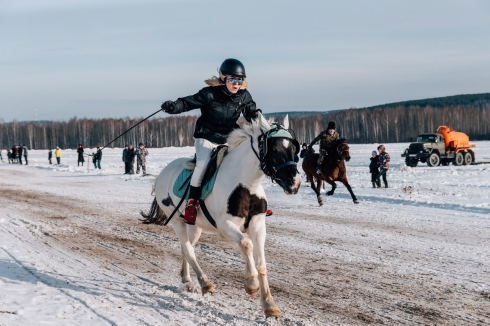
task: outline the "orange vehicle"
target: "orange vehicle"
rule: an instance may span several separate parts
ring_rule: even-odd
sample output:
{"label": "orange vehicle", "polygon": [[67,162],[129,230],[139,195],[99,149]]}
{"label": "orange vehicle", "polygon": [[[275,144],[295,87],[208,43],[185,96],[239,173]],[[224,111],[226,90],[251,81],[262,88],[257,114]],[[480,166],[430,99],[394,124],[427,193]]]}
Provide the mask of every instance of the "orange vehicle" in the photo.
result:
{"label": "orange vehicle", "polygon": [[406,165],[413,167],[417,166],[418,162],[426,163],[430,166],[447,165],[452,162],[455,166],[466,165],[471,165],[475,160],[475,154],[472,149],[475,145],[469,143],[469,137],[464,133],[456,131],[447,126],[437,126],[436,133],[426,134],[422,134],[417,137],[417,142],[410,145],[401,156],[405,158]]}

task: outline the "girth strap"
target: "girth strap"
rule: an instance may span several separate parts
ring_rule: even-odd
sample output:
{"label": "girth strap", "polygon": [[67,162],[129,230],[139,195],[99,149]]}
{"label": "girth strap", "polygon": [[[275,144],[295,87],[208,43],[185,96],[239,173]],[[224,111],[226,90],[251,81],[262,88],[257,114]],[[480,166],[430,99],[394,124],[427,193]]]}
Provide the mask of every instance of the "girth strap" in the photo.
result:
{"label": "girth strap", "polygon": [[203,213],[207,219],[210,223],[212,225],[216,228],[217,228],[216,222],[215,221],[209,212],[205,204],[204,200],[203,200],[201,201],[200,202],[200,206],[202,210]]}

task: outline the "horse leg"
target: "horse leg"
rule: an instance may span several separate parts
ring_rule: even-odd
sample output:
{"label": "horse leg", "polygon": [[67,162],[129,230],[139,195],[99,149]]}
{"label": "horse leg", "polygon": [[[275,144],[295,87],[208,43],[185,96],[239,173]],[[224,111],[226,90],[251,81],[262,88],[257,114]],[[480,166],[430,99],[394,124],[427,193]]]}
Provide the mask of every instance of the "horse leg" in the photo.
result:
{"label": "horse leg", "polygon": [[241,250],[241,253],[245,261],[246,265],[244,282],[244,286],[247,293],[251,295],[257,295],[259,287],[258,272],[254,264],[253,251],[253,244],[250,238],[246,235],[242,233],[237,225],[230,221],[226,221],[224,227],[218,225],[218,229],[221,229],[221,233],[225,239],[234,242],[238,245]]}
{"label": "horse leg", "polygon": [[342,179],[344,180],[339,180],[342,182],[349,192],[351,196],[354,203],[356,204],[360,203],[359,202],[347,180],[348,179]]}
{"label": "horse leg", "polygon": [[265,219],[255,216],[249,228],[248,232],[253,244],[253,254],[258,272],[259,278],[261,305],[264,311],[265,317],[275,316],[277,317],[281,315],[280,311],[275,304],[271,294],[267,277],[267,272],[264,249],[265,245],[266,235]]}
{"label": "horse leg", "polygon": [[[198,291],[194,285],[191,279],[190,274],[189,265],[185,257],[183,247],[181,247],[182,255],[183,259],[182,260],[182,265],[180,274],[182,281],[183,286],[183,290],[188,292],[197,293]],[[202,230],[201,228],[194,226],[188,226],[187,228],[189,240],[193,249],[201,234]]]}
{"label": "horse leg", "polygon": [[[179,239],[181,246],[181,250],[183,254],[184,258],[192,267],[196,274],[201,287],[202,294],[208,293],[213,293],[215,290],[214,286],[208,279],[201,269],[196,259],[193,245],[192,245],[187,232],[187,226],[184,222],[179,219],[174,219],[169,223],[171,223]],[[196,237],[196,234],[193,235]],[[184,281],[184,275],[183,278]]]}
{"label": "horse leg", "polygon": [[314,179],[312,175],[310,175],[311,180],[310,185],[317,197],[317,200],[320,206],[323,206],[323,198],[321,195],[321,185],[322,181],[318,179],[316,179],[317,184],[315,186],[315,177]]}
{"label": "horse leg", "polygon": [[333,179],[329,178],[328,177],[325,181],[331,185],[332,187],[332,189],[331,190],[327,192],[328,197],[329,196],[333,195],[337,186]]}

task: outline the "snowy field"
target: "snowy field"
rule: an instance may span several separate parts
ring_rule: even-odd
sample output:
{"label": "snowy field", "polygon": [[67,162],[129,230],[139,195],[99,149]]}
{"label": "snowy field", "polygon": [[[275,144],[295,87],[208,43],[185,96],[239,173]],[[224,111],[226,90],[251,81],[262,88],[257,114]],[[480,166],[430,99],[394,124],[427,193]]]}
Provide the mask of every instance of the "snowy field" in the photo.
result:
{"label": "snowy field", "polygon": [[[325,207],[319,207],[313,191],[304,180],[298,195],[287,196],[266,178],[263,182],[274,215],[267,218],[266,255],[271,292],[283,316],[277,319],[265,319],[257,297],[248,297],[243,288],[244,263],[237,249],[214,235],[204,234],[196,247],[198,261],[216,287],[216,294],[204,296],[180,291],[180,247],[172,228],[142,224],[138,221],[140,209],[147,211],[152,201],[151,190],[155,177],[167,163],[176,158],[193,154],[193,147],[149,149],[148,176],[123,175],[122,149],[105,149],[100,171],[92,166],[77,167],[75,150],[63,150],[61,165],[47,165],[47,151],[29,151],[29,166],[7,165],[5,149],[0,171],[0,325],[355,325],[374,324],[397,325],[490,325],[490,165],[454,166],[429,168],[424,163],[415,168],[406,168],[400,155],[409,144],[385,144],[392,160],[388,176],[390,188],[372,189],[368,167],[370,154],[378,145],[351,145],[352,160],[347,163],[348,179],[361,204],[354,205],[346,189],[340,183],[334,196],[325,198]],[[474,142],[477,161],[490,161],[490,142]]]}

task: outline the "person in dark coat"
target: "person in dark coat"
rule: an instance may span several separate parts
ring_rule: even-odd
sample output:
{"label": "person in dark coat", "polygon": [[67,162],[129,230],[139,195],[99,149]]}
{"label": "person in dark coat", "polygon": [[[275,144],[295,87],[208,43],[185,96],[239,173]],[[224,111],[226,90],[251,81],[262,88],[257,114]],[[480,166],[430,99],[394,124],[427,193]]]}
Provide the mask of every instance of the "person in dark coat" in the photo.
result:
{"label": "person in dark coat", "polygon": [[13,163],[18,163],[18,148],[15,144],[12,148],[12,155]]}
{"label": "person in dark coat", "polygon": [[378,156],[376,151],[372,151],[372,156],[370,159],[370,163],[369,168],[371,176],[372,187],[375,188],[376,188],[376,177],[379,172],[379,156]]}
{"label": "person in dark coat", "polygon": [[23,165],[21,164],[23,164],[22,161],[23,150],[22,146],[19,145],[15,147],[19,148],[18,149],[19,164]]}
{"label": "person in dark coat", "polygon": [[78,157],[78,164],[77,166],[81,165],[79,164],[81,163],[83,167],[84,160],[85,162],[84,157],[84,150],[82,144],[79,144],[77,149]]}
{"label": "person in dark coat", "polygon": [[317,173],[321,175],[321,166],[326,155],[330,154],[332,150],[332,143],[336,140],[340,138],[338,133],[335,131],[336,127],[335,122],[331,121],[328,124],[327,129],[321,133],[310,143],[309,147],[312,148],[316,142],[320,141],[319,158],[317,162],[318,166],[317,167]]}
{"label": "person in dark coat", "polygon": [[14,162],[13,163],[13,158],[12,153],[10,149],[7,149],[7,155],[9,164],[13,164]]}
{"label": "person in dark coat", "polygon": [[95,154],[96,162],[96,168],[101,169],[101,164],[102,154],[102,150],[101,152],[100,147],[97,147],[97,150]]}
{"label": "person in dark coat", "polygon": [[302,145],[302,149],[300,153],[300,158],[304,158],[308,155],[309,151],[308,152],[308,147],[307,143],[303,143]]}
{"label": "person in dark coat", "polygon": [[194,134],[197,162],[190,183],[189,199],[186,206],[184,220],[188,224],[195,225],[201,191],[201,184],[205,167],[209,161],[212,150],[221,144],[226,143],[228,135],[238,126],[236,122],[242,113],[247,121],[257,117],[259,112],[253,99],[247,88],[246,74],[244,65],[238,59],[226,59],[219,68],[219,77],[213,77],[205,81],[208,86],[193,95],[180,98],[175,101],[167,101],[162,104],[162,110],[170,114],[177,114],[200,108],[201,114],[196,123]]}
{"label": "person in dark coat", "polygon": [[25,165],[28,165],[28,151],[26,145],[23,145],[22,148],[22,150],[25,162]]}
{"label": "person in dark coat", "polygon": [[97,160],[96,153],[92,152],[91,156],[92,158],[92,163],[94,164],[94,168],[97,169]]}
{"label": "person in dark coat", "polygon": [[52,157],[53,153],[52,155],[52,151],[53,150],[49,149],[48,154],[48,158],[49,164],[52,164]]}
{"label": "person in dark coat", "polygon": [[128,174],[130,173],[129,169],[129,165],[127,161],[127,156],[129,148],[129,146],[127,145],[125,145],[122,155],[122,161],[124,162],[125,166],[125,173],[123,174]]}
{"label": "person in dark coat", "polygon": [[128,171],[130,174],[134,174],[134,165],[135,153],[134,149],[132,145],[129,145],[129,148],[127,154]]}

